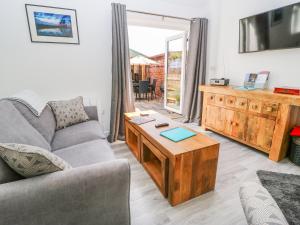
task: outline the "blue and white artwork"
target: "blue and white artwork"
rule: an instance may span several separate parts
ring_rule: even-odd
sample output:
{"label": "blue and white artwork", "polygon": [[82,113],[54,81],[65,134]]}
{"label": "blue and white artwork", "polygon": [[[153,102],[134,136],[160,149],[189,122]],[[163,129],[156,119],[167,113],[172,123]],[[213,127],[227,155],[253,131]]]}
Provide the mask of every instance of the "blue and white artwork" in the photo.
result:
{"label": "blue and white artwork", "polygon": [[77,14],[75,9],[70,9],[48,6],[42,6],[38,5],[26,4],[26,10],[29,28],[30,36],[32,42],[47,43],[56,43],[75,44],[79,44],[79,36],[77,20]]}
{"label": "blue and white artwork", "polygon": [[67,37],[71,38],[73,37],[72,26],[71,16],[69,15],[64,15],[51,13],[39,12],[34,12],[34,16],[37,34],[39,36],[46,36],[63,37]]}

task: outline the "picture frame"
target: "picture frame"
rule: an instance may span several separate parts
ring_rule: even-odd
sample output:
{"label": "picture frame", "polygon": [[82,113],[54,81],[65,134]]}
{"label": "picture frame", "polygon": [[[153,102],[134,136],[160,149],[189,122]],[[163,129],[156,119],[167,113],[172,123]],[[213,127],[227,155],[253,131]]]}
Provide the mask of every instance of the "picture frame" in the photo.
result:
{"label": "picture frame", "polygon": [[70,44],[75,44],[79,45],[80,43],[78,25],[77,17],[77,13],[75,9],[71,9],[39,5],[25,4],[25,6],[31,42],[44,43]]}
{"label": "picture frame", "polygon": [[246,89],[265,89],[267,88],[269,79],[270,73],[269,71],[262,71],[258,73],[250,73],[245,75],[244,82],[244,86],[242,86]]}
{"label": "picture frame", "polygon": [[255,73],[248,73],[250,74],[246,74],[244,80],[244,87],[247,88],[254,88],[257,77],[257,74]]}
{"label": "picture frame", "polygon": [[270,71],[262,71],[258,73],[257,76],[255,83],[255,88],[260,89],[266,89],[268,86],[269,79],[270,73]]}

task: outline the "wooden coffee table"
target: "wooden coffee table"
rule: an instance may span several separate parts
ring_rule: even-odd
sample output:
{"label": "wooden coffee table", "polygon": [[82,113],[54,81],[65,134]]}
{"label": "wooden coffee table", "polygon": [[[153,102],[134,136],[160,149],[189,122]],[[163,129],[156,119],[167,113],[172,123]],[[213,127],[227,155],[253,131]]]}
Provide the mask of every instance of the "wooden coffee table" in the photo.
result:
{"label": "wooden coffee table", "polygon": [[[207,192],[214,190],[216,178],[217,166],[219,151],[219,143],[204,134],[199,133],[195,136],[177,143],[160,136],[160,132],[176,127],[183,127],[182,124],[176,122],[154,111],[147,111],[156,121],[140,125],[130,122],[132,116],[139,116],[139,112],[129,113],[125,113],[125,124],[126,142],[129,147],[136,158],[144,167],[156,184],[163,195],[168,198],[169,202],[173,206],[184,202]],[[159,122],[168,122],[171,126],[155,129],[155,124]]]}

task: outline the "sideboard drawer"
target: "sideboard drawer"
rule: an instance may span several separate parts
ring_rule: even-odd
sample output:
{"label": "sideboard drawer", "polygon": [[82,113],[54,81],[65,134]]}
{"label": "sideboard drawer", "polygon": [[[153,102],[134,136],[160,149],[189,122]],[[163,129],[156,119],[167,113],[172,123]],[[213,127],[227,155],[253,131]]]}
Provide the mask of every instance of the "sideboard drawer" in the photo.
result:
{"label": "sideboard drawer", "polygon": [[225,105],[229,107],[235,107],[236,101],[236,97],[234,96],[226,96],[225,99]]}
{"label": "sideboard drawer", "polygon": [[207,103],[210,104],[215,104],[215,94],[209,93],[207,93]]}
{"label": "sideboard drawer", "polygon": [[268,115],[273,116],[277,116],[278,110],[279,108],[279,104],[277,103],[268,102],[264,102],[262,109],[262,113]]}
{"label": "sideboard drawer", "polygon": [[261,113],[262,109],[262,103],[261,101],[251,100],[250,99],[249,106],[249,111],[252,112],[257,113]]}
{"label": "sideboard drawer", "polygon": [[223,95],[216,94],[215,100],[215,104],[221,106],[223,106],[225,102],[225,96]]}
{"label": "sideboard drawer", "polygon": [[248,106],[248,100],[245,98],[237,97],[235,104],[236,108],[243,110],[247,110]]}

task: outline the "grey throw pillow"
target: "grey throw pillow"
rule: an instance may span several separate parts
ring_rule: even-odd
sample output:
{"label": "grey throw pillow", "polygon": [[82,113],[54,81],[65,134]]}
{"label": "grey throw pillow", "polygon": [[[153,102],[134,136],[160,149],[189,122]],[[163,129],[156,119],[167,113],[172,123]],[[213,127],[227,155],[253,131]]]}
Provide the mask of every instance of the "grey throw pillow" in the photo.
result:
{"label": "grey throw pillow", "polygon": [[6,143],[4,144],[0,143],[0,155],[3,160],[17,173],[24,177],[31,177],[63,170],[69,169],[72,167],[62,159],[47,150],[35,146],[25,145],[24,144]]}
{"label": "grey throw pillow", "polygon": [[69,100],[61,101],[52,101],[48,103],[52,109],[56,119],[56,130],[62,129],[72,125],[87,121],[90,119],[84,109],[83,101],[83,97],[77,97],[77,98]]}

